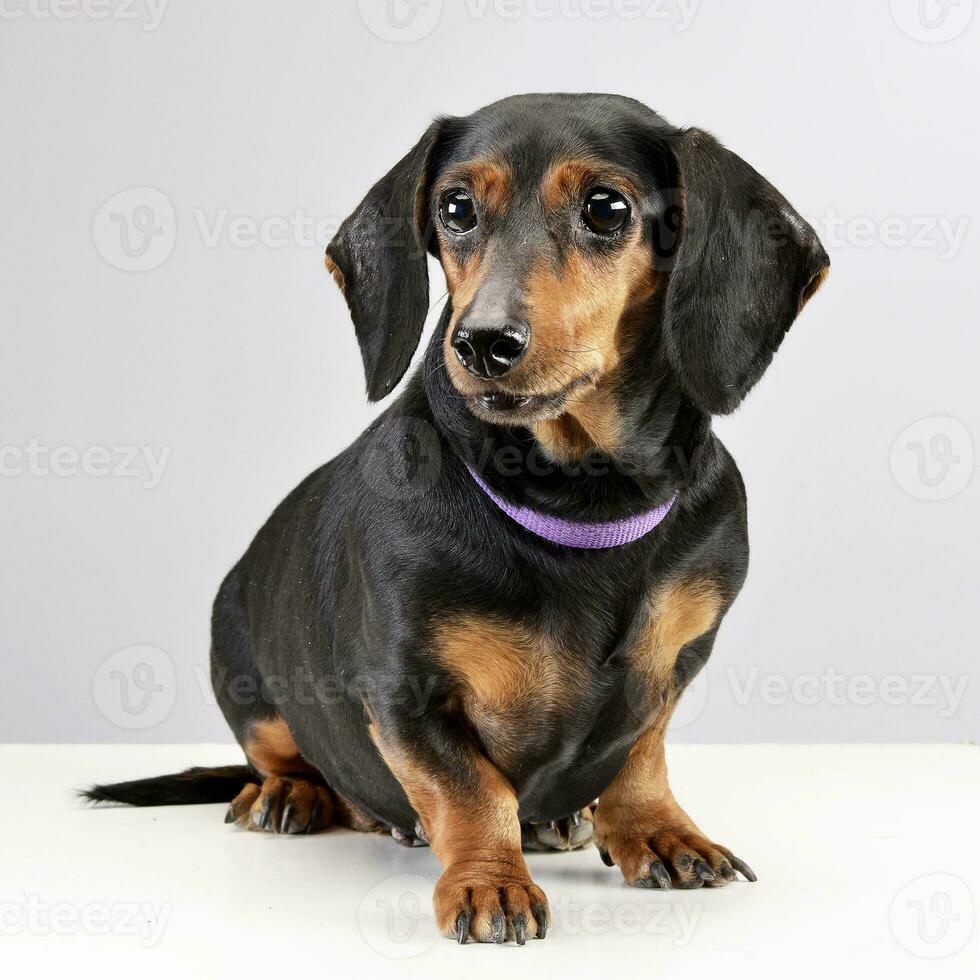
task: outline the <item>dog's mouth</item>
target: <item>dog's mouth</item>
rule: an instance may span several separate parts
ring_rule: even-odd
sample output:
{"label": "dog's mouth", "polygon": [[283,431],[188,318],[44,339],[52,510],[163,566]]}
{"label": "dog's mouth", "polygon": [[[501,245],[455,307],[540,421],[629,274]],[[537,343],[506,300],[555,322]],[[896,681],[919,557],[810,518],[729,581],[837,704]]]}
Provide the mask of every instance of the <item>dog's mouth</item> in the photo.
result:
{"label": "dog's mouth", "polygon": [[544,394],[526,393],[515,393],[497,389],[467,396],[467,403],[473,414],[482,419],[496,424],[523,425],[555,418],[564,412],[568,398],[576,390],[592,382],[590,377],[583,376],[556,392]]}

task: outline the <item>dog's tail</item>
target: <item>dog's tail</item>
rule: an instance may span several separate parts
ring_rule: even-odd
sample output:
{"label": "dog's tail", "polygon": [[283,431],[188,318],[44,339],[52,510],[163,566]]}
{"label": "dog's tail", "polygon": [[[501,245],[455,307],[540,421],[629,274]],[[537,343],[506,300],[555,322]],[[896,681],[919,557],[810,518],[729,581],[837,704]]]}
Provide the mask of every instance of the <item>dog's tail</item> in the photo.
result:
{"label": "dog's tail", "polygon": [[95,803],[108,802],[138,806],[179,805],[230,802],[248,782],[259,781],[249,766],[240,765],[209,768],[197,767],[178,773],[105,785],[97,785],[78,792],[87,801]]}

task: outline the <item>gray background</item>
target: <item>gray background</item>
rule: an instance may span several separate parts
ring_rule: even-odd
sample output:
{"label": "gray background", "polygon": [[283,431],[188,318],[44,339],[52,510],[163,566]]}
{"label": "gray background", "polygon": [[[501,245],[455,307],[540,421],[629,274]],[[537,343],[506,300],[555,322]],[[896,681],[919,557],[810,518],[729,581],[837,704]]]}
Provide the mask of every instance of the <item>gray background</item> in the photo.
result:
{"label": "gray background", "polygon": [[[303,475],[346,445],[372,419],[347,310],[322,265],[322,247],[336,224],[439,112],[464,113],[508,93],[539,90],[615,91],[639,97],[674,122],[708,127],[775,182],[821,233],[834,261],[831,278],[791,332],[771,371],[737,414],[718,425],[747,479],[754,557],[748,584],[723,629],[710,670],[681,709],[674,737],[686,740],[974,740],[980,735],[974,629],[980,585],[978,483],[970,478],[980,417],[978,255],[977,25],[971,0],[921,20],[918,1],[694,3],[648,0],[470,0],[459,2],[195,2],[96,6],[5,0],[0,26],[0,87],[5,114],[0,160],[3,380],[0,396],[0,506],[3,682],[0,686],[0,739],[11,741],[187,741],[228,737],[206,686],[209,606],[215,587],[272,508]],[[125,460],[130,446],[167,461],[161,477]],[[294,213],[321,229],[281,230]],[[434,269],[433,300],[445,287]]]}

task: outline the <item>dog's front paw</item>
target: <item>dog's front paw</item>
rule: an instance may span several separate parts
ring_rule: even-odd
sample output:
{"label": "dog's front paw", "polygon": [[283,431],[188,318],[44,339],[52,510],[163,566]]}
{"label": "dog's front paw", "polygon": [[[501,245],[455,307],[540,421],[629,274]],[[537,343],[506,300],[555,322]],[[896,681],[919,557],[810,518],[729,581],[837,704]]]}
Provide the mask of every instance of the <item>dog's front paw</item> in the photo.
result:
{"label": "dog's front paw", "polygon": [[667,889],[673,886],[681,888],[720,887],[736,880],[738,871],[752,883],[757,880],[753,870],[726,848],[709,840],[688,819],[678,819],[675,813],[666,814],[663,820],[651,819],[632,826],[604,827],[600,805],[597,815],[598,833],[597,845],[603,860],[608,866],[618,865],[627,883],[634,886]]}
{"label": "dog's front paw", "polygon": [[437,925],[442,934],[455,939],[462,944],[471,939],[480,942],[504,943],[510,938],[523,946],[528,936],[544,939],[551,919],[548,904],[544,894],[527,875],[508,865],[482,862],[458,862],[447,867],[437,883],[433,900]]}

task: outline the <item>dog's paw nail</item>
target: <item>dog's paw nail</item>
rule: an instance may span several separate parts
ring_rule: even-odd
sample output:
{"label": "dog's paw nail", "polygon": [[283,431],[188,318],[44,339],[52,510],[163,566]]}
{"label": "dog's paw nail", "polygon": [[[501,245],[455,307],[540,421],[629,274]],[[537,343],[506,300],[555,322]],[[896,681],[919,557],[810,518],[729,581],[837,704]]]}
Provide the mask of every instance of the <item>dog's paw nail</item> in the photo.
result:
{"label": "dog's paw nail", "polygon": [[703,860],[697,860],[693,866],[693,870],[696,875],[704,881],[711,881],[715,880],[715,874]]}
{"label": "dog's paw nail", "polygon": [[652,863],[649,868],[650,880],[655,883],[655,887],[666,890],[671,889],[671,878],[665,866],[661,861],[657,860]]}
{"label": "dog's paw nail", "polygon": [[536,938],[541,939],[546,938],[548,926],[548,914],[546,906],[540,904],[532,908],[532,913],[537,923]]}
{"label": "dog's paw nail", "polygon": [[743,861],[736,857],[732,856],[730,859],[731,863],[735,870],[739,872],[750,882],[757,882],[757,877],[751,868]]}
{"label": "dog's paw nail", "polygon": [[259,828],[265,830],[270,826],[272,811],[275,800],[271,793],[264,798],[261,811],[253,817],[254,821]]}

